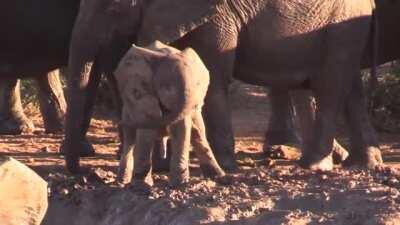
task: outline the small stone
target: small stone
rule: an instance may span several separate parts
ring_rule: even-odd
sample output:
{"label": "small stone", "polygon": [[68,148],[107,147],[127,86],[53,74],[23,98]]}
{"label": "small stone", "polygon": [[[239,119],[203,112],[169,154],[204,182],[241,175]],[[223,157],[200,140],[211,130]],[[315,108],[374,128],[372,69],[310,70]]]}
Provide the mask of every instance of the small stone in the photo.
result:
{"label": "small stone", "polygon": [[297,160],[300,158],[301,154],[300,150],[294,147],[283,145],[272,145],[266,152],[268,157],[275,159]]}
{"label": "small stone", "polygon": [[68,189],[64,188],[63,187],[60,191],[60,194],[64,195],[68,195],[69,193]]}
{"label": "small stone", "polygon": [[399,184],[398,178],[397,180],[395,177],[393,177],[391,178],[387,181],[387,184],[390,186],[397,186],[395,185]]}
{"label": "small stone", "polygon": [[275,164],[275,160],[274,160],[270,158],[266,158],[265,163],[268,168],[270,168],[274,166]]}
{"label": "small stone", "polygon": [[84,176],[82,178],[82,183],[87,184],[88,182],[87,178],[88,177]]}
{"label": "small stone", "polygon": [[356,182],[354,181],[349,181],[348,186],[349,189],[352,189],[356,187]]}
{"label": "small stone", "polygon": [[29,163],[34,163],[36,161],[32,158],[30,158],[26,161]]}
{"label": "small stone", "polygon": [[46,147],[41,148],[41,152],[45,152],[46,153],[50,152],[50,148],[48,146],[44,146]]}
{"label": "small stone", "polygon": [[322,174],[321,176],[321,180],[327,180],[328,178],[329,177],[325,174]]}
{"label": "small stone", "polygon": [[75,190],[77,190],[81,188],[82,187],[78,184],[74,184],[74,186],[73,186]]}

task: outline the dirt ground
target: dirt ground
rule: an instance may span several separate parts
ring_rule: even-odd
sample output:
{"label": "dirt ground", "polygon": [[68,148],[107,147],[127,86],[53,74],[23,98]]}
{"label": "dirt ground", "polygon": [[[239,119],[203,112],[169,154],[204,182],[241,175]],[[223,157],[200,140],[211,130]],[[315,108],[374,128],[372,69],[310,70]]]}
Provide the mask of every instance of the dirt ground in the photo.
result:
{"label": "dirt ground", "polygon": [[[145,225],[188,224],[257,224],[273,225],[332,224],[354,225],[375,224],[400,224],[400,151],[400,134],[380,134],[381,142],[385,161],[389,167],[380,171],[346,170],[339,166],[329,173],[318,173],[301,169],[291,160],[280,159],[272,160],[265,158],[261,153],[264,132],[267,126],[269,114],[268,96],[263,88],[240,84],[234,87],[233,120],[240,171],[232,175],[233,179],[227,184],[201,178],[196,159],[191,164],[191,172],[193,176],[188,184],[177,189],[172,189],[168,186],[167,174],[154,174],[155,185],[149,195],[132,192],[129,187],[122,187],[114,181],[118,165],[115,155],[119,142],[115,126],[111,120],[93,119],[88,135],[96,150],[96,156],[82,159],[81,164],[92,168],[87,174],[72,176],[65,172],[63,157],[58,154],[58,149],[63,136],[44,134],[39,115],[33,115],[37,130],[34,134],[14,136],[0,136],[0,154],[6,154],[19,160],[28,165],[48,181],[50,205],[44,224],[52,225],[71,224],[102,224],[106,225],[141,224]],[[347,144],[347,138],[340,136],[341,143]]]}

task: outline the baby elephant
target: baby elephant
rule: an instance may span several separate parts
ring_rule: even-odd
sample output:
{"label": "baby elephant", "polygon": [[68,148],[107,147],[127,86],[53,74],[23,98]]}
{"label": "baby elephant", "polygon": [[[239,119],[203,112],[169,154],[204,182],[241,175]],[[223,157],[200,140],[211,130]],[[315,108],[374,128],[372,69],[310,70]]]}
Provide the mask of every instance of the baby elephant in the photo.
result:
{"label": "baby elephant", "polygon": [[114,74],[118,83],[119,90],[123,101],[123,107],[121,124],[124,136],[123,151],[120,162],[120,182],[129,183],[133,175],[134,184],[145,184],[152,185],[151,172],[151,165],[152,151],[155,141],[169,137],[171,142],[172,152],[170,167],[170,185],[176,186],[188,180],[189,176],[189,150],[191,144],[199,160],[203,174],[207,177],[218,177],[226,175],[218,164],[211,150],[206,138],[205,128],[201,111],[209,83],[209,72],[195,51],[190,48],[181,51],[158,42],[156,42],[146,48],[133,46],[125,55],[120,62]]}

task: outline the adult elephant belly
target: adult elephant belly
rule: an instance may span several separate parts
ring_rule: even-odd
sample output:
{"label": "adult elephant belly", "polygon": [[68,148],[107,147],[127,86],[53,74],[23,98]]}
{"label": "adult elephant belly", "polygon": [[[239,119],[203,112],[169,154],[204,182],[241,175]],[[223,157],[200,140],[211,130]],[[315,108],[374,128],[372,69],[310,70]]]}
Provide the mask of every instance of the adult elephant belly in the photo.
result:
{"label": "adult elephant belly", "polygon": [[[64,66],[67,59],[67,54],[60,58],[61,53],[57,56],[59,57],[55,57],[51,54],[38,56],[39,55],[26,55],[21,57],[22,54],[16,54],[16,57],[0,57],[0,78],[12,78],[19,77],[17,78],[33,77],[37,77],[38,75],[45,74],[49,71],[59,68],[60,66]],[[8,56],[12,56],[12,54],[8,54]]]}
{"label": "adult elephant belly", "polygon": [[270,32],[263,30],[256,35],[252,35],[247,31],[241,35],[235,63],[234,74],[235,78],[248,83],[258,85],[280,87],[291,87],[300,86],[312,76],[317,75],[321,69],[323,51],[320,47],[322,34],[316,33],[297,34],[287,35]]}

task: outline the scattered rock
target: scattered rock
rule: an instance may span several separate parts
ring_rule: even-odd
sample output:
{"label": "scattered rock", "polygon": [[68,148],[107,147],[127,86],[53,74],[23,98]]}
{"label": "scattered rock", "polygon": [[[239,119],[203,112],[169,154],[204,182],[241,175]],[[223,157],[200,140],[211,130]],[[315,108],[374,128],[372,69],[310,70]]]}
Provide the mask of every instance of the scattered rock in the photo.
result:
{"label": "scattered rock", "polygon": [[273,145],[266,149],[266,156],[272,159],[280,159],[293,160],[297,160],[299,159],[301,155],[301,151],[297,148],[289,146],[283,145]]}
{"label": "scattered rock", "polygon": [[16,160],[10,157],[4,156],[0,156],[0,220],[1,224],[10,225],[39,225],[41,222],[46,212],[48,205],[47,194],[48,192],[47,187],[47,183],[32,170]]}
{"label": "scattered rock", "polygon": [[46,153],[50,152],[50,148],[47,146],[46,146],[40,149],[42,150],[39,151]]}

